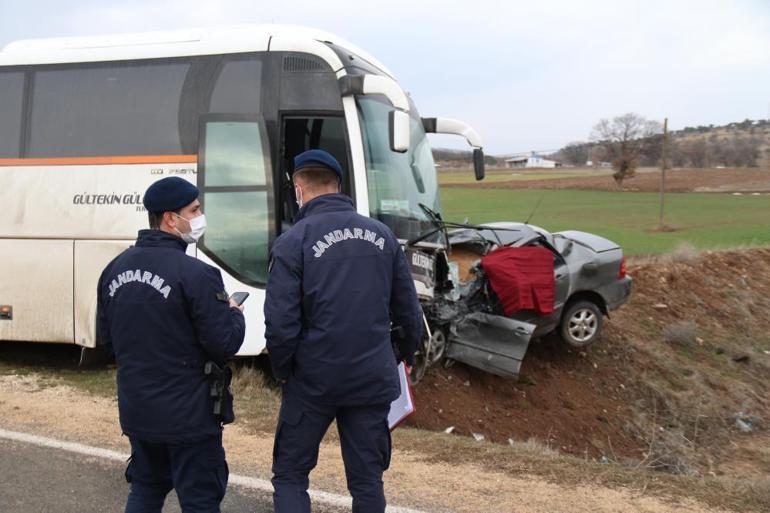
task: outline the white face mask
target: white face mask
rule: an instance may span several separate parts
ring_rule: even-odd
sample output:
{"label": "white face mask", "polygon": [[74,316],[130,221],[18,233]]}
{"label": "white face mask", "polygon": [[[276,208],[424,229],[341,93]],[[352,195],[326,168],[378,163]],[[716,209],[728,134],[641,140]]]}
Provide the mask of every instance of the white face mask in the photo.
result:
{"label": "white face mask", "polygon": [[181,218],[189,223],[191,230],[189,233],[182,233],[177,228],[177,232],[184,241],[188,243],[197,243],[200,238],[204,235],[206,228],[206,222],[205,215],[200,215],[189,220],[177,214],[174,215]]}
{"label": "white face mask", "polygon": [[295,185],[295,193],[296,201],[297,205],[301,208],[303,205],[302,190],[299,186]]}

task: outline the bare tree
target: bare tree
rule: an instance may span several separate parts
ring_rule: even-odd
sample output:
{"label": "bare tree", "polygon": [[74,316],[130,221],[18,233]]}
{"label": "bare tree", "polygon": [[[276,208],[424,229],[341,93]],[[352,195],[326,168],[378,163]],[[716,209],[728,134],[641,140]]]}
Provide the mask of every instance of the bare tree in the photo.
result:
{"label": "bare tree", "polygon": [[671,138],[669,141],[670,156],[669,159],[671,167],[678,168],[685,167],[688,163],[688,158],[685,152],[684,143],[675,138]]}
{"label": "bare tree", "polygon": [[708,163],[709,151],[708,145],[704,139],[699,138],[690,141],[686,141],[680,145],[680,150],[683,155],[689,162],[692,167],[699,168],[706,167]]}
{"label": "bare tree", "polygon": [[638,160],[639,165],[651,167],[662,165],[663,138],[663,134],[655,134],[644,140],[644,145],[640,153]]}
{"label": "bare tree", "polygon": [[589,156],[588,160],[592,161],[592,167],[597,168],[601,167],[601,163],[607,161],[607,153],[605,149],[602,145],[597,144],[591,147],[589,151]]}
{"label": "bare tree", "polygon": [[590,146],[588,143],[580,142],[571,142],[561,149],[560,153],[567,162],[568,163],[575,166],[585,166],[587,161],[589,160],[589,150]]}
{"label": "bare tree", "polygon": [[595,126],[590,138],[602,146],[615,171],[613,176],[620,187],[624,180],[633,177],[641,157],[655,145],[660,145],[661,124],[656,121],[649,120],[637,114],[629,113],[610,119],[602,119]]}
{"label": "bare tree", "polygon": [[747,136],[741,137],[735,136],[732,142],[734,154],[734,165],[744,167],[756,167],[758,159],[761,155],[760,149],[761,145],[761,140],[755,136]]}
{"label": "bare tree", "polygon": [[726,138],[711,140],[709,142],[709,151],[714,162],[721,165],[732,167],[756,167],[757,162],[761,155],[761,140],[752,136],[743,137],[737,134],[730,138]]}

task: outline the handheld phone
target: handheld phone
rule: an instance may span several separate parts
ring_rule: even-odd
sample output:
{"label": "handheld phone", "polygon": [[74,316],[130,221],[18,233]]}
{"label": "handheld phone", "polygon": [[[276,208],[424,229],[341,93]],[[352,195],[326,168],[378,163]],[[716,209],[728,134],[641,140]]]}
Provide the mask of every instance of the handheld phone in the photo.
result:
{"label": "handheld phone", "polygon": [[229,297],[234,301],[235,301],[238,306],[239,306],[248,298],[249,294],[249,292],[235,292]]}

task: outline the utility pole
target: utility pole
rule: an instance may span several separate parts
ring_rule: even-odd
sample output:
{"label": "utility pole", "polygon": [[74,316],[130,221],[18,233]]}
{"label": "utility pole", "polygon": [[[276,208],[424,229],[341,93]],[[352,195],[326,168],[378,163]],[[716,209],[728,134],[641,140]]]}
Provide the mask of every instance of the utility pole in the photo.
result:
{"label": "utility pole", "polygon": [[661,174],[660,197],[660,205],[659,226],[660,230],[665,228],[664,216],[665,196],[666,172],[668,168],[668,162],[669,138],[667,126],[667,118],[665,118],[663,128],[663,140],[661,164]]}

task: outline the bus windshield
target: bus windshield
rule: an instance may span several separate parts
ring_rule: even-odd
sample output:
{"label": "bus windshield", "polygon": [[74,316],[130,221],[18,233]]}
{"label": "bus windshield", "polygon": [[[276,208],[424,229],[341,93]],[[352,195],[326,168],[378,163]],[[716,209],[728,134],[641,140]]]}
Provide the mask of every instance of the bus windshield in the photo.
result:
{"label": "bus windshield", "polygon": [[[357,100],[362,125],[367,177],[370,215],[386,224],[400,240],[413,239],[435,228],[434,223],[420,203],[437,213],[441,212],[436,170],[431,151],[422,123],[413,105],[411,107],[410,146],[406,153],[393,152],[390,148],[388,115],[392,108],[389,104],[378,99],[361,97]],[[424,241],[443,244],[440,231]]]}

